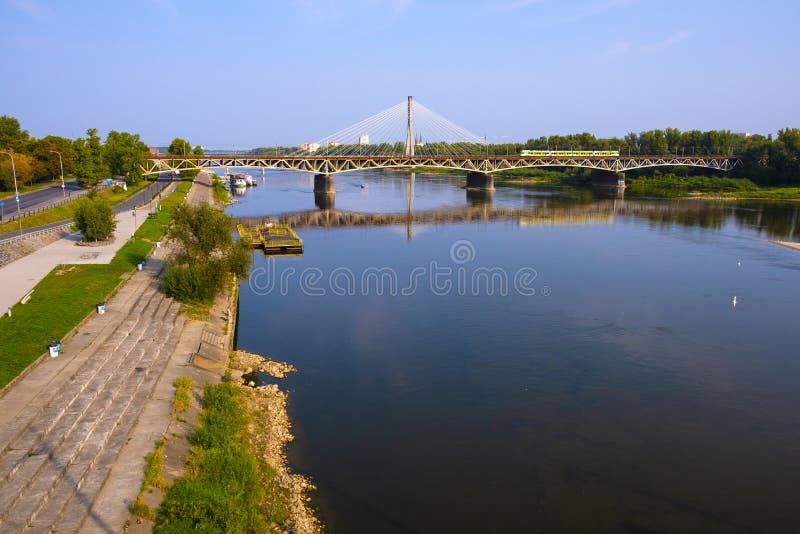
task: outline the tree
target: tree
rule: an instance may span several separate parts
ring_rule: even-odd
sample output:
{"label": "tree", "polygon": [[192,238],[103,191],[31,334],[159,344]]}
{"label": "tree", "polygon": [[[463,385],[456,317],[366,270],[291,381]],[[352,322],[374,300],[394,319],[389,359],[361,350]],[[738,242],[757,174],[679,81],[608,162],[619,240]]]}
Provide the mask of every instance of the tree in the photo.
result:
{"label": "tree", "polygon": [[183,139],[176,137],[171,143],[167,149],[167,154],[172,155],[177,155],[181,156],[186,155],[192,155],[192,148],[191,144],[187,141]]}
{"label": "tree", "polygon": [[76,176],[81,184],[94,185],[109,175],[109,169],[105,162],[102,145],[96,129],[87,129],[87,139],[80,138],[75,140],[73,147],[75,158],[75,163],[74,172]]}
{"label": "tree", "polygon": [[195,207],[181,205],[176,209],[168,236],[178,244],[177,250],[167,260],[167,270],[161,282],[163,288],[171,296],[182,302],[210,302],[223,287],[230,273],[242,278],[247,277],[251,261],[251,252],[243,241],[234,242],[232,236],[233,220],[222,211],[205,204]]}
{"label": "tree", "polygon": [[197,156],[204,155],[204,150],[202,146],[198,145],[197,146],[196,145],[192,151],[192,154]]}
{"label": "tree", "polygon": [[78,200],[74,213],[75,226],[83,235],[83,241],[95,241],[107,239],[111,236],[116,228],[116,221],[109,203],[95,194],[91,194],[86,197]]}
{"label": "tree", "polygon": [[[34,172],[34,168],[35,160],[27,154],[12,152],[14,161],[14,168],[18,185],[29,185],[33,183],[35,177]],[[3,190],[8,191],[13,190],[14,187],[11,160],[7,155],[0,155],[0,186]]]}
{"label": "tree", "polygon": [[142,142],[139,135],[124,132],[110,131],[107,137],[104,148],[104,160],[112,175],[119,175],[124,176],[127,183],[132,184],[138,182],[142,177],[142,168],[145,163],[145,159],[149,152],[148,146]]}
{"label": "tree", "polygon": [[31,154],[36,161],[34,172],[36,181],[49,180],[55,180],[60,178],[61,172],[58,155],[52,152],[55,151],[60,153],[65,177],[71,174],[74,166],[73,141],[66,138],[55,136],[48,136],[31,142]]}
{"label": "tree", "polygon": [[19,152],[23,152],[30,137],[27,131],[21,130],[19,121],[15,118],[6,115],[0,116],[0,148],[5,149],[10,149]]}

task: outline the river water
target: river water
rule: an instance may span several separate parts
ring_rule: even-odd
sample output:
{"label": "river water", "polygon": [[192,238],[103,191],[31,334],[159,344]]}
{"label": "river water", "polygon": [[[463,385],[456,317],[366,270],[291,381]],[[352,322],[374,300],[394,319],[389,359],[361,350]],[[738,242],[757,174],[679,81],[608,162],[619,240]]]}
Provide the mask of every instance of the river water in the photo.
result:
{"label": "river water", "polygon": [[290,464],[318,487],[311,498],[329,532],[789,532],[797,529],[797,490],[800,479],[800,252],[770,244],[769,239],[800,239],[800,205],[598,198],[591,192],[564,194],[500,188],[491,196],[467,195],[461,177],[416,174],[412,190],[409,173],[355,173],[336,176],[336,198],[314,196],[312,175],[274,172],[227,210],[237,218],[289,214],[306,246],[302,257],[266,258],[257,252],[250,282],[241,283],[238,347],[292,363],[301,371],[285,380],[296,440],[289,449]]}

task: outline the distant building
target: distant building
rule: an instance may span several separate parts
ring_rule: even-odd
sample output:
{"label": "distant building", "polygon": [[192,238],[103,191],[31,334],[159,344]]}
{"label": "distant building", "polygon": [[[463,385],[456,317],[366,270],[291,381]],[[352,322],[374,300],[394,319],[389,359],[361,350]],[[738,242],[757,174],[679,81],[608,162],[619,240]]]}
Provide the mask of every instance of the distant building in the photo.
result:
{"label": "distant building", "polygon": [[747,139],[751,137],[751,133],[747,132],[741,133],[735,133],[733,134],[743,139]]}
{"label": "distant building", "polygon": [[317,143],[305,143],[300,145],[299,146],[300,150],[302,150],[309,153],[314,153],[320,149],[320,145]]}
{"label": "distant building", "polygon": [[370,143],[368,134],[364,134],[359,137],[359,145],[369,145]]}
{"label": "distant building", "polygon": [[149,151],[151,156],[157,156],[159,155],[159,151],[158,148],[154,147],[149,147]]}

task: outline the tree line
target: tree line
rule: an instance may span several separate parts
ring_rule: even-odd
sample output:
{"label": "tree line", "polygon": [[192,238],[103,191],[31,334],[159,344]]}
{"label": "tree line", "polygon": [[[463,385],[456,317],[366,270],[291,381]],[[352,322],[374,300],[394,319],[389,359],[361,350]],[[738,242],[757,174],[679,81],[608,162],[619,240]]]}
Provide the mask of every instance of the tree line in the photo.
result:
{"label": "tree line", "polygon": [[[131,186],[142,179],[142,167],[150,150],[137,133],[110,131],[103,142],[95,128],[87,129],[86,136],[74,140],[52,135],[37,139],[21,128],[19,121],[14,117],[0,116],[0,149],[13,153],[15,170],[18,184],[26,185],[59,179],[61,172],[59,157],[60,153],[65,179],[74,178],[83,186],[92,186],[109,177],[121,177]],[[0,191],[13,191],[13,179],[10,159],[3,155],[0,159]],[[175,138],[167,151],[172,155],[202,154],[202,147],[194,147],[185,139]]]}

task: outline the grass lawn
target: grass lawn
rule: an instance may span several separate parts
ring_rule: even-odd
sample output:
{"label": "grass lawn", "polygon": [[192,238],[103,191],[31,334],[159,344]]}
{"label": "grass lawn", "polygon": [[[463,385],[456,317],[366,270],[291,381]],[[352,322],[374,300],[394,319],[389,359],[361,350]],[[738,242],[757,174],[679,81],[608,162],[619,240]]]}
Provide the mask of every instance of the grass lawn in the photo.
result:
{"label": "grass lawn", "polygon": [[[45,210],[30,216],[23,216],[21,219],[23,229],[25,229],[70,219],[73,217],[74,200],[66,204]],[[13,233],[19,229],[19,224],[17,220],[4,222],[0,226],[0,234],[9,233]]]}
{"label": "grass lawn", "polygon": [[169,224],[174,208],[181,203],[192,183],[179,183],[176,191],[167,196],[161,203],[162,209],[156,217],[147,219],[135,234],[137,238],[125,244],[108,265],[60,265],[52,271],[36,286],[31,300],[25,305],[17,304],[12,309],[12,317],[0,316],[0,387],[5,386],[47,350],[47,345],[53,340],[60,340],[94,310],[97,302],[104,300],[135,268],[137,263],[150,252]]}

